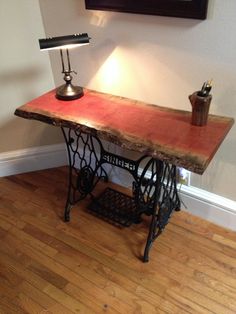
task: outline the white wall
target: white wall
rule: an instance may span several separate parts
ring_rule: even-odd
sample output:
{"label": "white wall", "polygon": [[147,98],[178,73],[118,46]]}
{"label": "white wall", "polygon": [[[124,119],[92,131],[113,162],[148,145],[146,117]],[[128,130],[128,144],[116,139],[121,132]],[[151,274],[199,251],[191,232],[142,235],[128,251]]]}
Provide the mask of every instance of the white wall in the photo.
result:
{"label": "white wall", "polygon": [[[191,110],[188,95],[200,88],[203,82],[208,79],[213,78],[214,82],[213,93],[213,100],[210,109],[211,113],[235,117],[236,111],[236,0],[223,1],[219,0],[210,0],[208,18],[204,21],[176,18],[110,12],[92,11],[85,10],[84,0],[40,0],[40,4],[46,33],[49,36],[63,35],[87,31],[92,38],[92,44],[73,51],[72,56],[72,65],[79,73],[74,81],[89,88],[137,99],[164,106],[168,106],[182,109]],[[192,185],[236,201],[236,142],[236,128],[233,127],[205,174],[202,176],[192,175]],[[51,58],[54,77],[57,85],[62,82],[60,71],[59,56],[52,51]]]}
{"label": "white wall", "polygon": [[38,45],[38,38],[45,36],[38,0],[0,0],[0,36],[1,40],[0,57],[0,153],[21,149],[29,147],[50,144],[62,141],[60,130],[42,124],[38,122],[21,119],[14,116],[14,112],[16,108],[54,87],[54,82],[49,57],[41,52]]}

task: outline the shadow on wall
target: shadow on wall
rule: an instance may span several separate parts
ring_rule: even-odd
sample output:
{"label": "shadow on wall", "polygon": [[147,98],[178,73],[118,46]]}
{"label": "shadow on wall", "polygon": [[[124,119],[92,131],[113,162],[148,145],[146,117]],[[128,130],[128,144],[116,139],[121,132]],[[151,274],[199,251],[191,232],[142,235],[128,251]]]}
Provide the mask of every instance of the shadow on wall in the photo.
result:
{"label": "shadow on wall", "polygon": [[[1,94],[1,101],[2,109],[0,115],[0,153],[15,150],[36,146],[47,145],[64,142],[60,133],[60,129],[54,128],[41,123],[40,122],[25,120],[21,118],[14,116],[14,112],[16,108],[33,99],[44,89],[43,80],[45,74],[42,67],[35,65],[31,65],[28,67],[11,68],[6,72],[1,71],[0,76],[0,85],[3,92]],[[45,89],[48,88],[48,80],[45,80]],[[38,82],[40,86],[36,86]]]}
{"label": "shadow on wall", "polygon": [[[23,119],[15,116],[13,111],[12,114],[6,123],[0,124],[0,153],[15,150],[44,145],[48,145],[60,143],[64,143],[63,137],[59,128],[44,124],[38,121]],[[53,141],[51,140],[53,137]]]}
{"label": "shadow on wall", "polygon": [[225,115],[228,115],[235,118],[236,120],[235,102],[236,104],[236,88],[235,84],[232,84],[232,82],[235,82],[235,77],[233,74],[229,73],[228,78],[228,83],[226,84],[222,94],[218,97],[217,102],[217,107],[220,112]]}
{"label": "shadow on wall", "polygon": [[17,69],[15,68],[11,71],[5,71],[5,73],[0,72],[0,82],[1,84],[22,83],[20,82],[24,83],[27,81],[32,81],[30,80],[35,79],[38,77],[42,74],[42,72],[41,68],[34,66],[33,68],[31,65],[31,67],[24,69],[23,68]]}
{"label": "shadow on wall", "polygon": [[[229,199],[236,201],[235,190],[234,178],[235,160],[235,154],[236,140],[226,138],[222,144],[219,150],[216,154],[213,159],[210,163],[203,175],[192,174],[191,179],[191,185],[213,193],[221,195]],[[225,182],[229,182],[226,186]],[[227,151],[227,154],[224,153]],[[224,165],[228,165],[227,167]]]}
{"label": "shadow on wall", "polygon": [[[44,73],[40,67],[36,66],[31,66],[27,68],[18,68],[20,69],[15,68],[4,72],[1,71],[0,76],[0,86],[3,88],[9,88],[11,91],[11,93],[14,93],[14,87],[17,87],[17,91],[20,90],[22,95],[19,100],[20,102],[23,97],[23,99],[29,100],[35,97],[35,93],[34,89],[30,88],[26,88],[27,84],[28,84],[35,81],[35,82],[39,81],[40,76],[42,78]],[[25,94],[22,92],[26,92]],[[18,104],[21,105],[20,103]]]}

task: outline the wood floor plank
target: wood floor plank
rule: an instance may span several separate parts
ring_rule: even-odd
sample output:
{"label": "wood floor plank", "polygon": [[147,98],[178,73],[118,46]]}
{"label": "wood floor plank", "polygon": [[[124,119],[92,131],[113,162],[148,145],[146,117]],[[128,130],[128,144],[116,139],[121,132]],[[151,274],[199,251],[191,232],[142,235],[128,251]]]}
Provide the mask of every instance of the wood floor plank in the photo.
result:
{"label": "wood floor plank", "polygon": [[74,313],[50,297],[42,291],[36,288],[32,285],[26,281],[22,281],[24,282],[18,287],[18,290],[22,292],[44,308],[45,310],[41,312],[43,313],[50,314],[54,313],[57,314],[69,314]]}
{"label": "wood floor plank", "polygon": [[[193,242],[197,242],[197,244],[200,244],[206,248],[208,248],[214,250],[215,252],[219,252],[224,254],[225,255],[235,258],[236,256],[236,250],[232,247],[235,242],[231,240],[225,238],[218,235],[213,234],[211,239],[203,236],[199,234],[194,233],[182,227],[175,224],[171,224],[169,225],[168,226],[168,230],[178,234],[179,235],[189,241]],[[218,242],[217,240],[218,237]],[[227,245],[226,243],[227,240]]]}
{"label": "wood floor plank", "polygon": [[55,300],[59,301],[63,306],[67,308],[74,313],[94,314],[96,314],[93,310],[69,295],[63,291],[51,285],[50,285],[45,288],[44,289],[43,291]]}
{"label": "wood floor plank", "polygon": [[[48,283],[50,283],[50,289],[46,292],[54,292],[54,288],[52,288],[52,282],[51,278],[58,276],[61,278],[65,278],[67,281],[79,286],[81,288],[88,287],[86,288],[90,293],[94,293],[93,298],[95,297],[99,298],[101,294],[105,298],[110,299],[111,295],[107,291],[103,289],[99,289],[91,282],[85,280],[86,276],[82,277],[76,272],[71,270],[48,256],[45,256],[34,248],[30,248],[27,244],[21,243],[19,250],[34,260],[33,265],[35,265],[36,260],[39,269],[41,263],[41,269],[45,269],[39,271],[32,267],[32,263],[27,267],[30,271],[39,276],[45,280],[45,273],[48,274],[47,279]],[[113,306],[119,309],[123,309],[123,312],[131,313],[131,306],[125,302],[121,302],[118,298],[112,298],[112,302]],[[11,237],[7,237],[6,240],[9,245],[15,246],[19,246],[19,240]],[[59,285],[55,281],[53,287],[57,287]],[[86,268],[84,268],[84,272],[86,272]],[[73,311],[73,308],[68,308]],[[68,307],[65,303],[64,305]]]}
{"label": "wood floor plank", "polygon": [[7,231],[12,227],[11,223],[8,222],[3,220],[1,216],[0,217],[0,228],[3,230],[1,231],[2,237],[0,239],[2,238],[5,233],[2,231]]}
{"label": "wood floor plank", "polygon": [[39,289],[34,286],[28,282],[24,280],[18,287],[18,291],[19,291],[28,296],[34,301],[36,302],[44,308],[47,309],[52,308],[56,303],[56,301],[51,298],[46,294]]}
{"label": "wood floor plank", "polygon": [[184,313],[195,314],[196,312],[194,309],[187,304],[183,302],[178,302],[176,299],[172,298],[171,297],[171,302],[166,294],[166,297],[163,297],[163,299],[158,308],[158,311],[163,311],[164,313],[173,314],[179,314]]}
{"label": "wood floor plank", "polygon": [[26,313],[26,311],[20,307],[20,306],[17,301],[17,296],[18,292],[16,288],[15,290],[15,286],[11,286],[7,283],[2,280],[0,282],[0,308],[3,312],[4,314],[7,313]]}
{"label": "wood floor plank", "polygon": [[[172,299],[178,304],[182,305],[183,304],[188,307],[188,311],[189,313],[210,314],[215,313],[214,311],[210,311],[204,306],[202,306],[196,303],[185,295],[183,294],[182,290],[176,291],[175,291],[171,289],[167,291],[167,293],[168,297]],[[226,314],[227,312],[226,308],[223,313]]]}
{"label": "wood floor plank", "polygon": [[38,275],[42,278],[46,280],[57,288],[62,289],[67,285],[68,281],[63,277],[52,271],[46,267],[41,263],[36,261],[34,261],[30,263],[30,265],[26,268],[28,269],[34,273]]}
{"label": "wood floor plank", "polygon": [[[185,262],[188,266],[194,269],[198,269],[200,271],[205,272],[209,275],[223,282],[227,281],[230,286],[235,287],[236,283],[235,268],[230,264],[235,264],[231,258],[229,265],[223,261],[219,262],[216,256],[217,260],[213,259],[215,258],[208,255],[211,253],[207,250],[202,250],[202,247],[190,246],[185,242],[184,242],[179,239],[180,243],[176,241],[176,245],[173,245],[173,243],[167,239],[164,245],[160,242],[156,249],[159,251],[160,250],[165,254],[169,255],[172,258],[178,260],[181,264],[181,262]],[[227,255],[225,259],[227,263]]]}
{"label": "wood floor plank", "polygon": [[224,236],[217,234],[213,234],[213,235],[212,239],[216,242],[222,244],[223,244],[224,248],[226,245],[227,249],[228,247],[233,249],[235,251],[233,251],[236,255],[235,250],[236,252],[236,241],[230,240],[232,239],[227,238]]}
{"label": "wood floor plank", "polygon": [[59,303],[57,303],[51,307],[47,310],[45,314],[72,314],[73,312],[69,310],[69,309],[65,307],[61,304]]}
{"label": "wood floor plank", "polygon": [[16,301],[19,305],[26,313],[33,314],[39,314],[45,312],[46,309],[39,305],[38,303],[33,300],[28,296],[21,292],[21,293],[18,294],[17,299]]}
{"label": "wood floor plank", "polygon": [[230,297],[232,302],[235,303],[236,287],[232,287],[228,285],[228,282],[226,277],[224,281],[224,282],[209,276],[206,273],[195,270],[194,274],[194,278],[195,280],[200,282],[203,288],[204,287],[209,287],[213,289],[214,291],[218,291],[224,295],[228,296]]}
{"label": "wood floor plank", "polygon": [[[62,221],[67,185],[67,167],[62,167],[4,178],[0,178],[0,314],[28,313],[69,314],[73,313],[162,314],[209,314],[227,314],[236,313],[236,233],[219,227],[185,212],[179,212],[174,214],[164,232],[153,245],[149,263],[142,263],[140,259],[146,240],[150,217],[144,217],[143,223],[126,228],[118,228],[88,213],[86,207],[91,200],[87,199],[72,208],[70,224]],[[97,186],[97,194],[103,189],[106,184],[102,183]],[[124,192],[125,188],[110,185]]]}
{"label": "wood floor plank", "polygon": [[17,263],[11,258],[6,255],[2,254],[0,254],[0,259],[2,256],[5,267],[9,263],[11,267],[14,272],[30,283],[37,288],[41,290],[50,297],[70,310],[74,313],[82,312],[83,313],[93,313],[93,311],[89,309],[85,306],[79,302],[75,300],[61,290],[54,286],[49,282],[39,276],[33,272],[26,269],[21,265]]}
{"label": "wood floor plank", "polygon": [[230,229],[223,228],[214,224],[213,224],[208,221],[190,214],[187,212],[183,211],[179,213],[178,218],[175,216],[173,216],[173,223],[183,227],[184,228],[192,232],[197,234],[202,235],[207,238],[212,239],[212,238],[214,234],[218,234],[234,241],[236,241],[236,233],[229,230]]}
{"label": "wood floor plank", "polygon": [[[94,297],[91,293],[91,291],[86,291],[73,284],[69,283],[64,289],[70,296],[80,301],[82,301],[90,305],[90,306],[95,313],[104,313],[104,312],[117,314],[118,312],[119,314],[122,309],[123,308],[118,306],[119,311],[116,310],[115,307],[110,305],[109,299],[110,298],[106,297],[101,298],[97,293]],[[102,298],[104,301],[106,302],[102,302]]]}
{"label": "wood floor plank", "polygon": [[[221,314],[225,312],[228,314],[235,314],[235,310],[231,310],[227,307],[227,303],[226,306],[224,306],[215,301],[211,300],[208,295],[206,296],[198,292],[197,292],[193,289],[186,286],[181,287],[181,295],[185,297],[185,298],[189,300],[197,306],[202,307],[206,313],[211,312]],[[175,294],[179,293],[179,291],[175,289]],[[174,290],[173,288],[172,291]]]}
{"label": "wood floor plank", "polygon": [[42,252],[48,256],[52,256],[56,255],[58,251],[50,246],[48,245],[47,245],[41,241],[37,240],[38,239],[34,237],[23,231],[18,229],[19,228],[12,227],[10,231],[9,232],[12,236],[19,240],[27,244],[33,248],[37,249],[37,250]]}

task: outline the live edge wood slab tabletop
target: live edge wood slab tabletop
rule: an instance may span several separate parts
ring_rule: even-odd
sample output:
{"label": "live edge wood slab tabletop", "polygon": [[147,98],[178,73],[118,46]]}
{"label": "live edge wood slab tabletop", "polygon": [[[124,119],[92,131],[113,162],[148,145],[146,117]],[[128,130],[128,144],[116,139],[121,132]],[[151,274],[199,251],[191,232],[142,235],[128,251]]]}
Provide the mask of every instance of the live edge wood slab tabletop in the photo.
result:
{"label": "live edge wood slab tabletop", "polygon": [[191,125],[191,112],[162,107],[126,98],[85,89],[83,97],[79,99],[70,101],[64,101],[56,99],[55,94],[55,89],[49,92],[16,109],[15,114],[24,118],[37,120],[60,127],[66,127],[74,129],[79,128],[84,132],[96,135],[101,139],[110,141],[130,150],[141,152],[175,165],[183,167],[198,174],[202,174],[232,126],[234,122],[233,118],[211,115],[209,115],[207,126],[195,126]]}

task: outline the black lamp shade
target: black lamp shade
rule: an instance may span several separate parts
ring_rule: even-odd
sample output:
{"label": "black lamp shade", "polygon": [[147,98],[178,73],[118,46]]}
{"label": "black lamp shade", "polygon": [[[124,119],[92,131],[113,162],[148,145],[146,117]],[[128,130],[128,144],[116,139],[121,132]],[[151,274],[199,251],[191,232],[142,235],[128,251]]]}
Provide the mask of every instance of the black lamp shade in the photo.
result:
{"label": "black lamp shade", "polygon": [[79,45],[88,44],[90,39],[90,38],[87,33],[83,33],[81,34],[77,34],[64,36],[54,37],[43,39],[39,39],[39,45],[41,50],[45,50],[54,49],[59,48],[57,49],[67,48],[67,46],[75,46]]}

